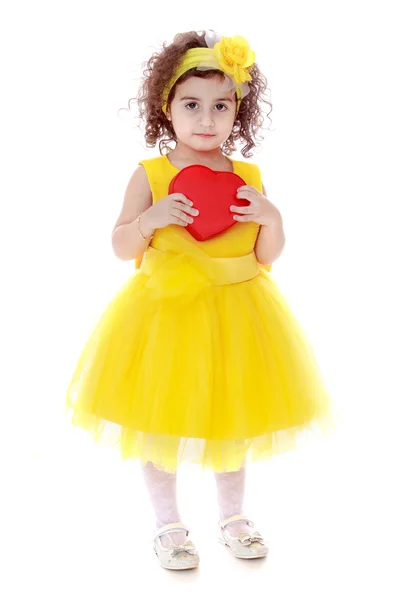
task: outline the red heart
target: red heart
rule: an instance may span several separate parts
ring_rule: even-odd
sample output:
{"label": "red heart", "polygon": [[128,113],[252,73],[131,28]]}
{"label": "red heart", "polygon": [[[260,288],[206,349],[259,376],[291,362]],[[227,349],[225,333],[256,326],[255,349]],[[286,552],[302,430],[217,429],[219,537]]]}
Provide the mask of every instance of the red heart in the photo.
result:
{"label": "red heart", "polygon": [[230,210],[230,205],[245,206],[250,204],[248,200],[236,199],[237,189],[246,184],[244,180],[236,174],[229,172],[215,171],[203,165],[191,165],[182,169],[171,181],[169,187],[169,194],[176,193],[182,193],[193,202],[193,207],[199,209],[199,215],[193,217],[194,221],[186,226],[189,233],[198,241],[204,241],[217,235],[238,223],[233,218],[233,214]]}

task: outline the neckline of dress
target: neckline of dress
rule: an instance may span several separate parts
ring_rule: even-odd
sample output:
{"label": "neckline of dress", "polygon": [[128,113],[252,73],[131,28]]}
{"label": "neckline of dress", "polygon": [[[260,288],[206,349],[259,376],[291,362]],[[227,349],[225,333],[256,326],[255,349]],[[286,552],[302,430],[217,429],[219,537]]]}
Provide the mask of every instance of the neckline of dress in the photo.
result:
{"label": "neckline of dress", "polygon": [[[231,162],[233,169],[233,171],[217,171],[208,167],[205,165],[201,165],[198,163],[193,163],[193,165],[186,165],[189,166],[193,166],[198,164],[200,166],[204,166],[208,168],[209,168],[215,172],[219,172],[236,173],[236,164],[234,160],[226,156],[227,159]],[[183,169],[179,169],[174,165],[172,163],[169,159],[167,154],[165,154],[164,157],[166,161],[171,168],[178,173]]]}

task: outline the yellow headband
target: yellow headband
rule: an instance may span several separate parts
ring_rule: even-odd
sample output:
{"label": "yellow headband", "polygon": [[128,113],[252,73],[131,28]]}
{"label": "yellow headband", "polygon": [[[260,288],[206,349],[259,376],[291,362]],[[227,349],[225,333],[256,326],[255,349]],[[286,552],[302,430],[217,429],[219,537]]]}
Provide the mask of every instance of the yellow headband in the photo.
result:
{"label": "yellow headband", "polygon": [[214,69],[221,71],[232,80],[235,85],[238,101],[237,110],[238,112],[241,100],[244,95],[242,92],[242,85],[246,82],[252,79],[250,72],[255,60],[255,54],[250,48],[246,39],[240,36],[235,36],[231,38],[222,37],[220,42],[216,43],[213,48],[203,47],[192,48],[187,51],[173,76],[165,88],[164,93],[164,103],[162,109],[166,115],[169,94],[177,80],[185,73],[190,70],[195,68]]}

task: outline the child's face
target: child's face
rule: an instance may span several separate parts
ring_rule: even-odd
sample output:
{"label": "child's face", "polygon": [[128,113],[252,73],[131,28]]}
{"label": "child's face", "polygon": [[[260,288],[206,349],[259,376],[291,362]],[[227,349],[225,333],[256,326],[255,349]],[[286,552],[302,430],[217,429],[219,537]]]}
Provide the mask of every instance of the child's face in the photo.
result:
{"label": "child's face", "polygon": [[216,74],[213,78],[190,77],[182,83],[178,84],[175,95],[167,112],[167,117],[172,123],[177,139],[194,150],[203,151],[210,151],[220,146],[228,138],[231,133],[236,114],[236,102],[234,90],[222,91],[224,80]]}

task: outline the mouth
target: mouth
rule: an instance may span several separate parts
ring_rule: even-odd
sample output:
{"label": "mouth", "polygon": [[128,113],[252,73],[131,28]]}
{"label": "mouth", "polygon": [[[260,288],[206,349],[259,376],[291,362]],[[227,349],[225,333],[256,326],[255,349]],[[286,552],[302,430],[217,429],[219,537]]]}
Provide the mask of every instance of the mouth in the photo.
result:
{"label": "mouth", "polygon": [[196,136],[204,138],[210,138],[215,137],[215,134],[210,134],[199,133],[195,134]]}

